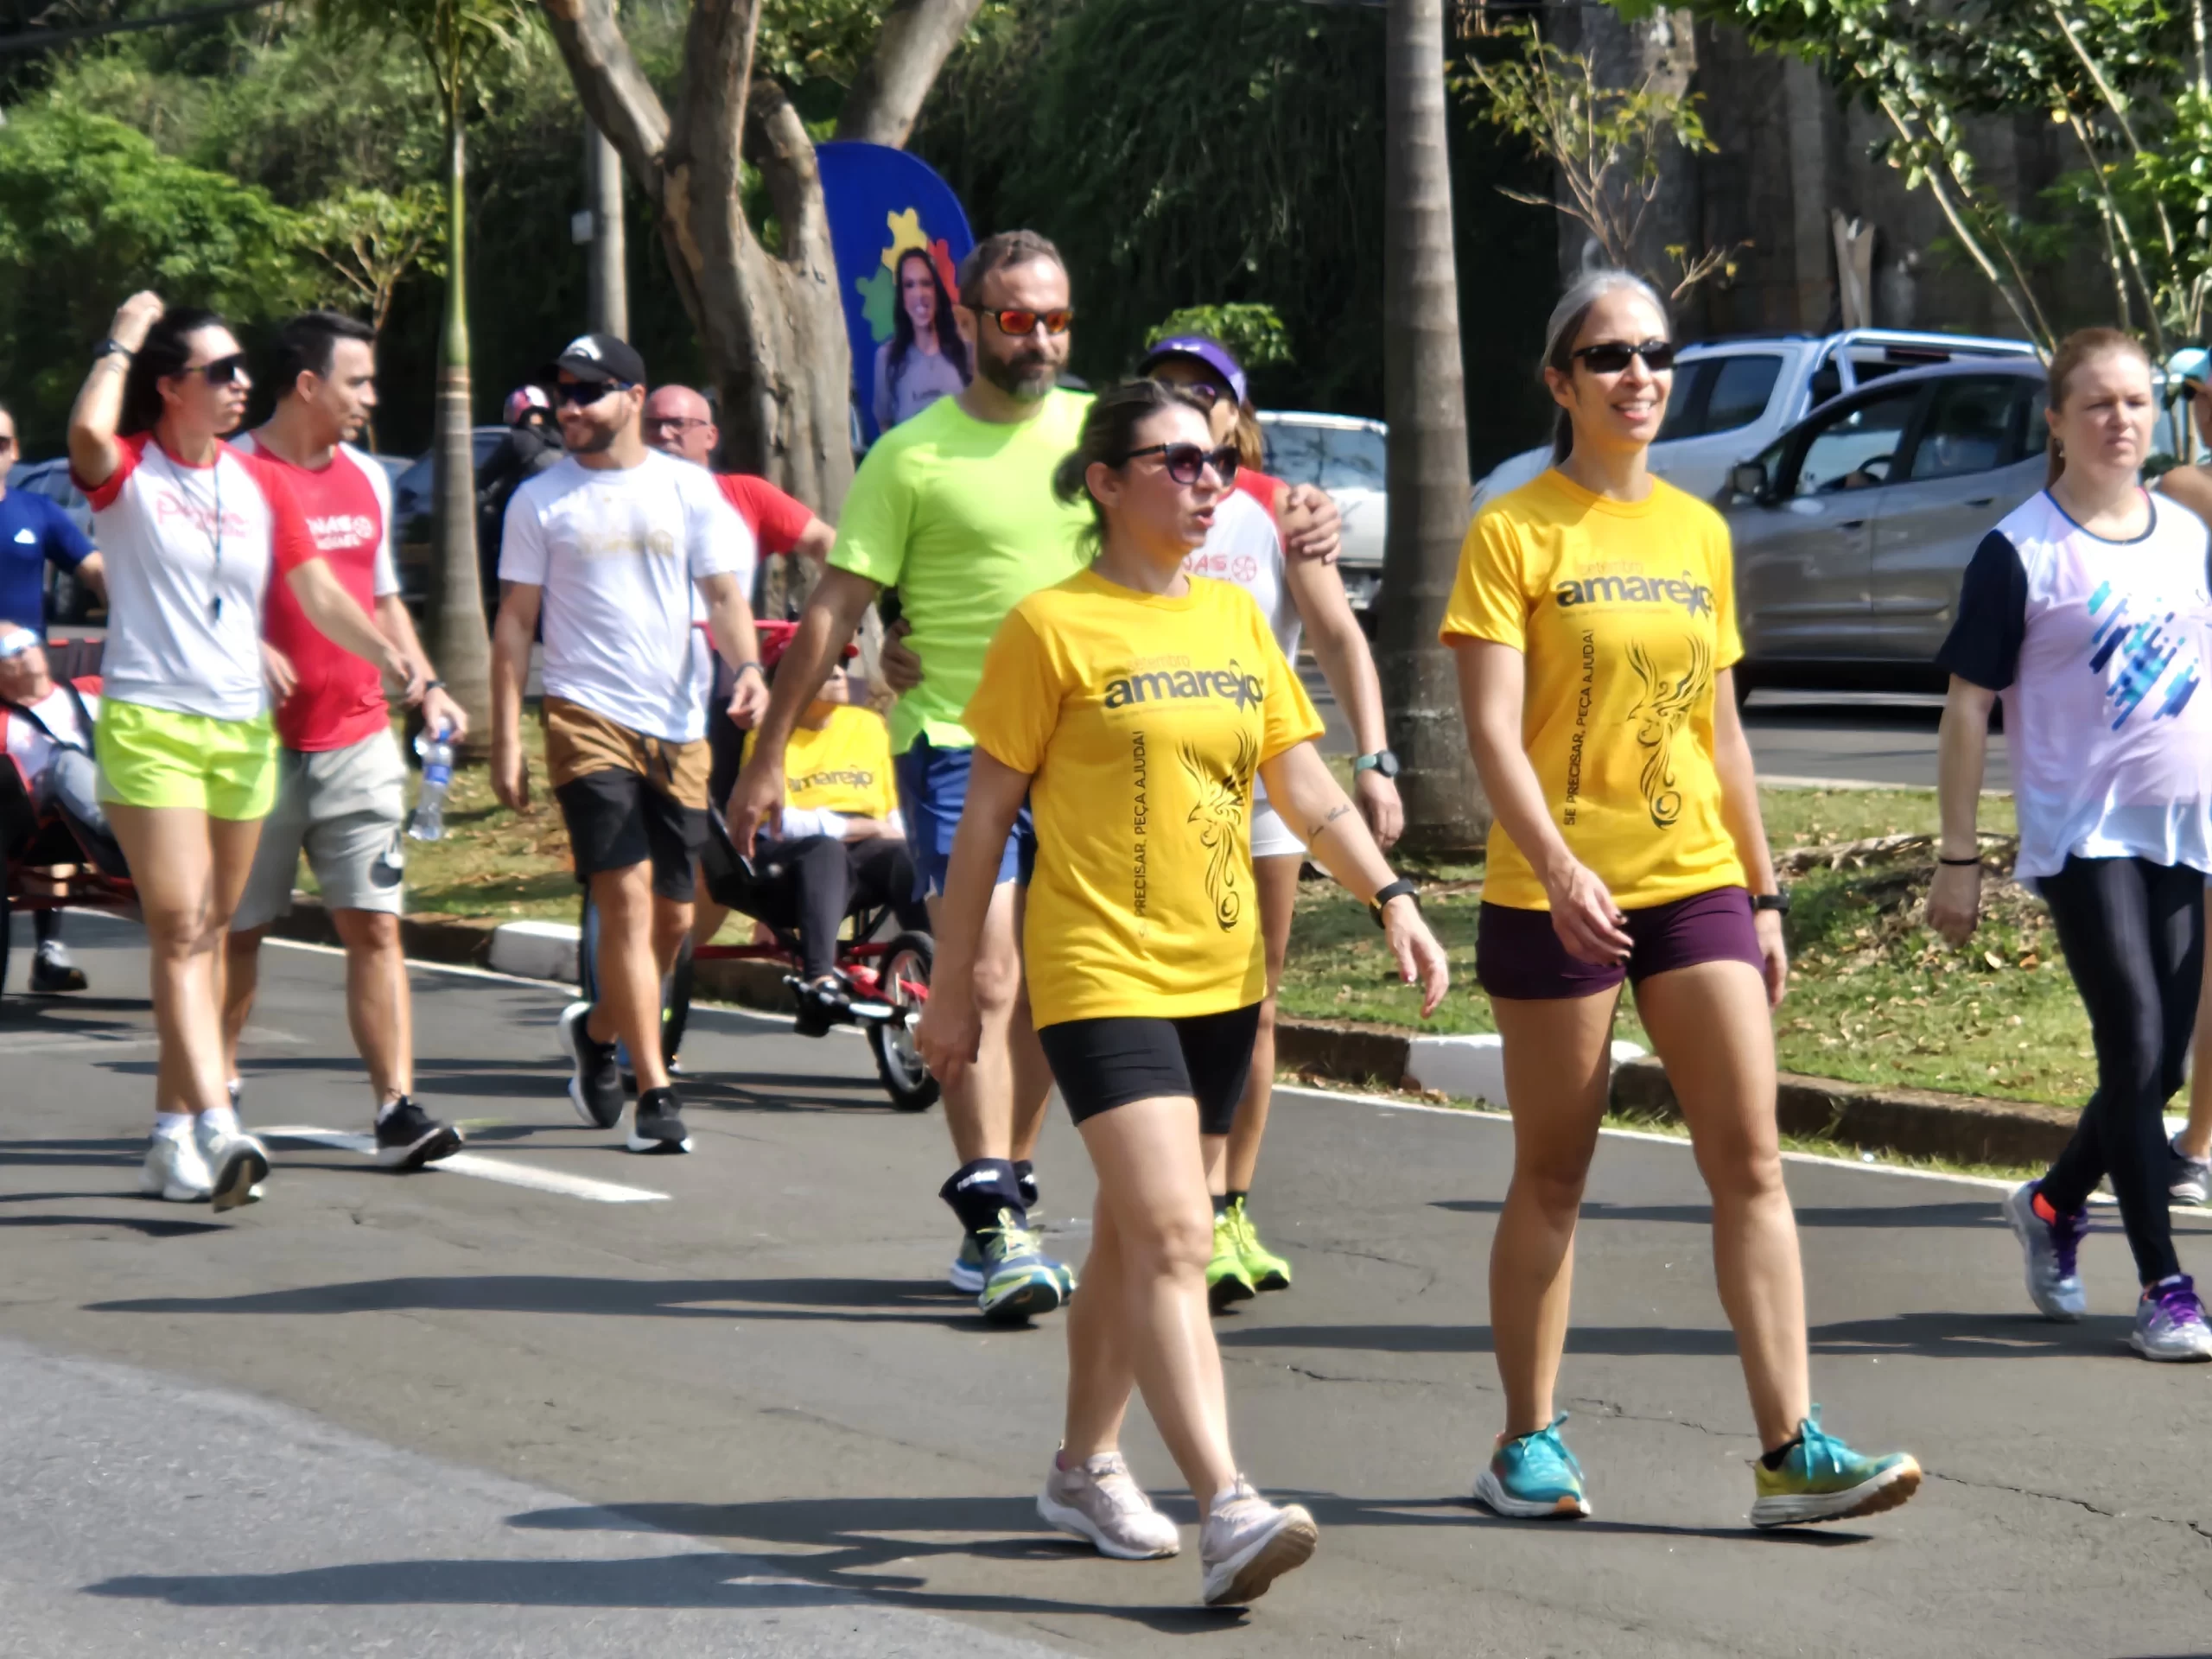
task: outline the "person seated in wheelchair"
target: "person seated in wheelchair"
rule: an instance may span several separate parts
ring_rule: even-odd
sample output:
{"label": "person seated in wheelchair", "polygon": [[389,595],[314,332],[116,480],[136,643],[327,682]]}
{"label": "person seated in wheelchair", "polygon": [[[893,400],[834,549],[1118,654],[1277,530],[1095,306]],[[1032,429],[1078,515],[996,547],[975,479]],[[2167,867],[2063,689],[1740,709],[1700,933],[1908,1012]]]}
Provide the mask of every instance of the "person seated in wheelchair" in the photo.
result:
{"label": "person seated in wheelchair", "polygon": [[28,788],[34,813],[41,822],[58,817],[68,825],[90,861],[105,874],[124,878],[129,873],[99,798],[93,732],[99,709],[99,695],[53,679],[45,649],[35,632],[10,620],[0,620],[0,720],[4,720],[4,747]]}
{"label": "person seated in wheelchair", "polygon": [[785,802],[755,845],[752,915],[772,927],[796,930],[802,956],[798,1033],[819,1036],[849,1014],[850,986],[836,967],[840,925],[857,909],[893,906],[902,927],[926,928],[926,910],[914,896],[914,871],[898,807],[887,728],[878,713],[855,703],[852,683],[842,661],[832,669],[818,695],[800,719],[787,751]]}

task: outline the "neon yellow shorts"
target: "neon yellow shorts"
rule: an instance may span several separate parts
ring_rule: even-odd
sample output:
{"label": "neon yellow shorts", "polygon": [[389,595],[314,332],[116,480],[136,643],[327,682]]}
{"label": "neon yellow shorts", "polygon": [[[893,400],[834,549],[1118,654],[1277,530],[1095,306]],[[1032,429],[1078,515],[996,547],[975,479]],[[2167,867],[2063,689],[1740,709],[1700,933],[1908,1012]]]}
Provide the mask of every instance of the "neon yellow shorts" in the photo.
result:
{"label": "neon yellow shorts", "polygon": [[94,735],[100,774],[100,799],[142,808],[188,808],[223,820],[241,821],[264,818],[273,806],[276,781],[273,725],[267,714],[246,721],[226,721],[104,698]]}

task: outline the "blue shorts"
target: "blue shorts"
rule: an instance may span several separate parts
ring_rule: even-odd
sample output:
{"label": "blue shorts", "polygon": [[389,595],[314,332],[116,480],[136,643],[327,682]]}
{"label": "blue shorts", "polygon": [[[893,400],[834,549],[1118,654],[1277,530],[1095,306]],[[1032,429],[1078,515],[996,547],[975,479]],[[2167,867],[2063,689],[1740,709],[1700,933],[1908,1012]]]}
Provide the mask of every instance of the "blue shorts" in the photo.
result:
{"label": "blue shorts", "polygon": [[[916,880],[916,899],[943,893],[956,833],[964,804],[974,751],[968,747],[939,747],[920,737],[893,763]],[[1035,866],[1036,841],[1033,816],[1025,803],[1001,855],[996,882],[1028,881]]]}

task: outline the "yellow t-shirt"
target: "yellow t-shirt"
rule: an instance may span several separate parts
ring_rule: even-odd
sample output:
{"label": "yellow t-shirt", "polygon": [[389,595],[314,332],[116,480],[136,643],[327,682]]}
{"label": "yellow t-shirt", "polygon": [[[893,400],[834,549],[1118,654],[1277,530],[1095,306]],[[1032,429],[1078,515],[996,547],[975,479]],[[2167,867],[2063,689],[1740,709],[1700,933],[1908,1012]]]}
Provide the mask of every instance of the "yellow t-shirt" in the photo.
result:
{"label": "yellow t-shirt", "polygon": [[[887,820],[898,804],[887,726],[872,709],[851,705],[836,706],[824,726],[817,731],[795,726],[785,753],[786,804],[795,808],[830,810],[847,817]],[[748,762],[753,752],[755,734],[747,733],[742,756]]]}
{"label": "yellow t-shirt", "polygon": [[[1575,855],[1604,880],[1622,909],[1647,908],[1746,880],[1721,814],[1721,791],[1713,761],[1715,676],[1744,655],[1734,613],[1732,548],[1725,522],[1707,505],[1660,480],[1643,501],[1628,504],[1592,495],[1554,469],[1494,502],[1470,526],[1441,633],[1446,643],[1458,635],[1512,645],[1526,656],[1523,742],[1562,835]],[[1484,899],[1503,906],[1548,910],[1546,891],[1500,825],[1490,834]]]}
{"label": "yellow t-shirt", "polygon": [[1037,1025],[1110,1016],[1174,1017],[1227,1011],[1260,1001],[1265,992],[1264,956],[1249,842],[1255,772],[1262,762],[1322,733],[1322,724],[1250,595],[1230,583],[1194,577],[1183,597],[1146,595],[1085,571],[1021,601],[995,633],[963,722],[982,748],[1010,768],[1033,774],[1030,797],[1039,847],[1026,911],[1026,974]]}

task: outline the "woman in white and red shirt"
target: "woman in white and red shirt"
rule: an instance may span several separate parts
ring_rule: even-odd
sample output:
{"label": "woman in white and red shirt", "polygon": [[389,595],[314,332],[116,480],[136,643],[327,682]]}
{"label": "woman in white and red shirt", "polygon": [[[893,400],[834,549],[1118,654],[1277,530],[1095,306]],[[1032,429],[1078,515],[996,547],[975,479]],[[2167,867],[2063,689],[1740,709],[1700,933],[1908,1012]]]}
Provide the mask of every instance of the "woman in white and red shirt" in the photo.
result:
{"label": "woman in white and red shirt", "polygon": [[[1362,757],[1355,776],[1356,799],[1380,848],[1393,846],[1403,826],[1377,673],[1334,560],[1285,556],[1290,531],[1310,514],[1292,488],[1262,471],[1265,449],[1242,365],[1219,341],[1200,334],[1157,341],[1139,366],[1144,375],[1184,387],[1209,404],[1215,442],[1237,443],[1241,455],[1235,490],[1220,499],[1206,542],[1185,562],[1188,571],[1243,586],[1257,601],[1286,658],[1295,664],[1303,632],[1353,733]],[[1207,1140],[1207,1167],[1216,1207],[1216,1250],[1208,1274],[1210,1298],[1216,1310],[1261,1291],[1288,1287],[1291,1267],[1262,1244],[1246,1206],[1270,1104],[1274,1065],[1274,1014],[1306,845],[1280,818],[1256,784],[1249,841],[1261,906],[1268,986],[1247,1086],[1228,1138]]]}
{"label": "woman in white and red shirt", "polygon": [[160,1044],[155,1127],[140,1184],[147,1195],[229,1207],[248,1201],[269,1167],[265,1148],[240,1130],[224,1084],[217,962],[274,794],[274,744],[261,652],[264,602],[272,575],[283,580],[313,623],[339,645],[408,681],[408,661],[377,628],[320,557],[293,493],[268,461],[234,451],[221,438],[240,423],[250,385],[239,345],[219,315],[197,309],[167,313],[158,296],[141,292],[119,308],[72,412],[68,441],[73,478],[88,497],[109,571],[110,625],[103,663],[105,693],[95,734],[103,803],[134,877],[149,935],[151,990]]}

